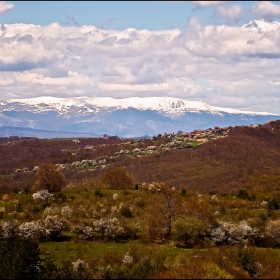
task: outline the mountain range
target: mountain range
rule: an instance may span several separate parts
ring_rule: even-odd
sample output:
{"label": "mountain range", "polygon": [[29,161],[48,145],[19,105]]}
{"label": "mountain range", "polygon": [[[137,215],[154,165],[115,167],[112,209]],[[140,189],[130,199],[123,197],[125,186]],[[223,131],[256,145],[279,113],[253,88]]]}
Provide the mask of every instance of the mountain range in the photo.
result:
{"label": "mountain range", "polygon": [[279,115],[266,112],[259,112],[243,111],[227,108],[215,107],[200,101],[190,101],[182,99],[167,97],[135,97],[120,99],[105,97],[92,98],[88,97],[65,98],[45,97],[39,97],[27,99],[13,99],[0,101],[0,136],[31,136],[41,138],[68,137],[79,137],[100,136],[104,134],[111,135],[117,135],[120,137],[137,137],[145,135],[153,135],[166,132],[189,131],[217,126],[227,126],[255,124],[264,123],[270,120],[275,120],[280,119]]}

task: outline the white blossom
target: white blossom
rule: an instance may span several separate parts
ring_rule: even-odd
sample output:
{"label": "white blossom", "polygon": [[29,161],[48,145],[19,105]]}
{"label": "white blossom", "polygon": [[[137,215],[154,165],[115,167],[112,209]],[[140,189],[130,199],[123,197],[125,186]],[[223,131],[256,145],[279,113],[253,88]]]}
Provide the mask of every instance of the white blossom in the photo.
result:
{"label": "white blossom", "polygon": [[40,199],[44,200],[49,199],[47,198],[53,199],[53,197],[54,195],[48,192],[50,191],[46,190],[41,190],[39,191],[35,192],[37,193],[32,194],[33,199]]}
{"label": "white blossom", "polygon": [[93,222],[94,230],[95,231],[101,233],[103,237],[112,238],[116,237],[116,236],[121,234],[124,233],[124,229],[119,225],[119,221],[117,218],[113,217],[114,218],[102,218]]}
{"label": "white blossom", "polygon": [[116,201],[119,197],[120,196],[116,193],[114,193],[113,196],[113,200],[115,200]]}
{"label": "white blossom", "polygon": [[139,222],[134,222],[134,227],[136,234],[137,236],[141,230],[141,227]]}
{"label": "white blossom", "polygon": [[72,217],[73,210],[68,206],[64,206],[63,208],[62,206],[61,213],[62,215],[68,217]]}
{"label": "white blossom", "polygon": [[241,221],[239,225],[234,224],[227,222],[221,222],[219,227],[214,229],[211,233],[212,239],[217,242],[239,243],[242,243],[249,239],[257,233],[256,229],[249,226],[246,221]]}
{"label": "white blossom", "polygon": [[50,207],[46,207],[43,214],[45,216],[51,215],[52,216],[58,214],[59,210],[57,207],[49,206]]}
{"label": "white blossom", "polygon": [[11,222],[0,222],[0,238],[8,238],[14,235],[14,234],[18,234],[18,228],[19,224],[17,220],[15,220]]}
{"label": "white blossom", "polygon": [[61,234],[62,230],[63,230],[66,228],[65,221],[57,215],[53,216],[48,215],[45,219],[44,221],[45,231],[47,237],[56,237]]}
{"label": "white blossom", "polygon": [[81,237],[84,239],[91,239],[93,235],[94,231],[92,227],[88,226],[86,226],[83,228],[83,232],[84,236]]}
{"label": "white blossom", "polygon": [[266,201],[262,201],[261,204],[261,206],[267,206],[268,202]]}
{"label": "white blossom", "polygon": [[152,184],[150,184],[148,188],[149,191],[154,192],[158,189]]}
{"label": "white blossom", "polygon": [[36,221],[34,221],[22,223],[19,227],[18,229],[19,233],[19,236],[25,237],[30,238],[28,237],[32,237],[36,234],[38,234],[40,236],[44,236],[45,232],[45,228],[43,222],[40,220]]}
{"label": "white blossom", "polygon": [[123,263],[127,264],[131,264],[133,261],[133,257],[129,255],[129,251],[128,253],[127,251],[123,258]]}
{"label": "white blossom", "polygon": [[72,261],[73,269],[74,271],[78,271],[79,267],[86,268],[88,268],[88,264],[87,264],[83,261],[79,259],[75,261],[73,263]]}

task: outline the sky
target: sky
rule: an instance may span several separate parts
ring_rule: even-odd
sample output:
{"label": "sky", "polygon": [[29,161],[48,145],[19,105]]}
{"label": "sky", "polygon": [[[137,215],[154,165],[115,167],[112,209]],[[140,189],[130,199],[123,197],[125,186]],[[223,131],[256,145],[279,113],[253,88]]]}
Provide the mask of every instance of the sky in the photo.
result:
{"label": "sky", "polygon": [[62,97],[109,97],[120,98],[131,97],[166,96],[205,102],[213,106],[233,108],[243,110],[272,112],[280,115],[280,1],[247,1],[166,1],[160,2],[115,1],[111,2],[85,1],[52,1],[48,2],[32,1],[0,1],[0,100],[45,96]]}

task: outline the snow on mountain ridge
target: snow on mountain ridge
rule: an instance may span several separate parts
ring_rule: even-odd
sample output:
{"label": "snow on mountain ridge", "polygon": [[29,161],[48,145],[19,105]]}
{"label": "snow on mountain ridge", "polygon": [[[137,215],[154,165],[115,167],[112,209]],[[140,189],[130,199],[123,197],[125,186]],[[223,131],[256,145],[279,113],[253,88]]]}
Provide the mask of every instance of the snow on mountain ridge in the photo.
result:
{"label": "snow on mountain ridge", "polygon": [[222,113],[256,115],[276,115],[268,112],[261,112],[243,111],[227,108],[216,107],[200,101],[191,101],[177,98],[167,97],[132,97],[120,99],[117,99],[109,97],[92,97],[59,98],[47,96],[49,97],[40,97],[25,99],[12,99],[0,102],[0,112],[4,110],[19,110],[18,106],[22,107],[26,110],[38,113],[46,111],[55,110],[60,114],[66,114],[74,111],[84,115],[92,114],[94,112],[98,112],[101,110],[112,110],[133,108],[140,110],[154,110],[166,115],[175,117],[186,113],[187,112],[197,112],[197,113],[205,111],[214,115],[218,115],[222,116]]}

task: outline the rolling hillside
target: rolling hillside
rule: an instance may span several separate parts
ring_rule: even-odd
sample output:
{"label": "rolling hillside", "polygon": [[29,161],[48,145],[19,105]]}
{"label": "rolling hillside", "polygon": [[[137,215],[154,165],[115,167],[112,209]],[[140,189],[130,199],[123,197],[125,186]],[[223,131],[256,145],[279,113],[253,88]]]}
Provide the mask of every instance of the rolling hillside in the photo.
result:
{"label": "rolling hillside", "polygon": [[[34,184],[35,174],[34,168],[44,162],[51,162],[57,164],[65,174],[69,182],[90,179],[96,180],[106,170],[110,168],[125,167],[138,185],[155,181],[161,181],[166,183],[171,187],[193,189],[205,192],[216,190],[230,192],[242,188],[263,190],[280,188],[280,148],[279,144],[280,138],[280,121],[273,121],[267,124],[251,127],[246,126],[230,128],[226,136],[219,136],[220,130],[217,130],[216,139],[200,144],[197,139],[190,144],[183,142],[184,146],[172,147],[171,143],[183,137],[175,134],[165,138],[161,137],[156,137],[152,140],[147,139],[137,140],[128,139],[122,140],[116,137],[94,138],[79,138],[79,144],[71,139],[59,139],[45,140],[33,138],[1,138],[0,152],[2,156],[0,161],[1,187],[2,191],[16,187],[21,187]],[[152,152],[149,147],[154,147]],[[136,153],[137,148],[140,152]]]}

